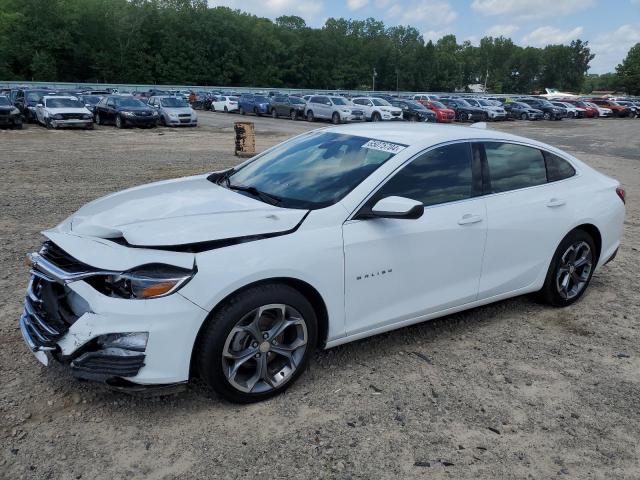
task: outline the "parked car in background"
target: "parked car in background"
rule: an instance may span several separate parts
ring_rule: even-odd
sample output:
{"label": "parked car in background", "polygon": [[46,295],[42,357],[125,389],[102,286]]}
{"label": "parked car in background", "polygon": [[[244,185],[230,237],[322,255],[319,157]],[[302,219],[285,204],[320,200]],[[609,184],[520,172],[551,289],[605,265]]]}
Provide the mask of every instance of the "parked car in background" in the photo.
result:
{"label": "parked car in background", "polygon": [[91,113],[95,115],[96,106],[99,102],[105,95],[88,94],[84,93],[76,97],[80,100]]}
{"label": "parked car in background", "polygon": [[460,98],[441,98],[439,102],[454,110],[456,120],[461,121],[487,121],[490,115],[484,110],[473,106],[464,99]]}
{"label": "parked car in background", "polygon": [[397,120],[402,120],[402,112],[401,108],[393,106],[385,99],[373,97],[356,97],[352,99],[354,105],[363,110],[365,119],[368,121]]}
{"label": "parked car in background", "polygon": [[187,100],[173,96],[153,96],[149,98],[148,105],[153,108],[158,112],[160,124],[164,126],[176,127],[179,126],[191,126],[196,127],[198,124],[198,119],[196,113]]}
{"label": "parked car in background", "polygon": [[633,118],[640,116],[640,107],[638,106],[633,102],[626,100],[617,100],[616,103],[630,110],[629,116]]}
{"label": "parked car in background", "polygon": [[238,97],[226,95],[218,95],[213,97],[212,96],[211,107],[211,111],[222,111],[226,113],[238,111]]}
{"label": "parked car in background", "polygon": [[156,127],[159,116],[156,110],[134,97],[126,96],[113,95],[105,97],[97,104],[95,118],[97,124],[113,123],[118,128],[124,128],[129,126],[152,127]]}
{"label": "parked car in background", "polygon": [[567,102],[555,101],[550,102],[555,106],[563,108],[567,111],[567,118],[584,118],[586,115],[586,110],[575,105]]}
{"label": "parked car in background", "polygon": [[363,110],[356,106],[350,105],[348,100],[342,97],[334,97],[319,95],[310,97],[306,105],[305,112],[305,116],[308,121],[314,121],[318,119],[331,120],[333,124],[336,124],[353,121],[361,121],[365,119]]}
{"label": "parked car in background", "polygon": [[594,108],[596,111],[595,117],[613,117],[613,111],[610,109],[596,104],[588,101],[583,102],[590,107]]}
{"label": "parked car in background", "polygon": [[[90,202],[43,234],[47,239],[41,249],[28,255],[31,274],[24,299],[24,308],[17,323],[29,350],[44,364],[55,361],[81,379],[101,382],[132,391],[186,382],[196,375],[221,396],[233,402],[257,402],[281,393],[299,378],[319,348],[327,348],[531,292],[552,307],[570,307],[586,293],[594,273],[614,258],[620,245],[625,215],[625,192],[619,183],[559,149],[537,141],[493,130],[447,126],[436,128],[387,122],[378,124],[329,127],[295,137],[234,168],[131,188]],[[602,275],[595,290],[608,276]]]}
{"label": "parked car in background", "polygon": [[77,97],[69,96],[50,96],[46,95],[41,98],[36,106],[36,117],[38,122],[48,128],[78,127],[86,129],[93,129],[93,115]]}
{"label": "parked car in background", "polygon": [[523,102],[517,102],[512,101],[504,103],[504,108],[510,118],[524,120],[539,120],[543,119],[543,112],[530,106]]}
{"label": "parked car in background", "polygon": [[419,102],[409,99],[395,99],[390,101],[391,105],[400,108],[402,112],[403,119],[412,122],[431,122],[435,123],[437,116],[435,112],[429,109]]}
{"label": "parked car in background", "polygon": [[258,116],[269,113],[269,99],[265,96],[260,95],[244,94],[238,99],[239,114],[244,115],[247,113],[252,113]]}
{"label": "parked car in background", "polygon": [[22,121],[22,115],[19,109],[12,104],[8,96],[2,95],[0,98],[0,126],[21,129],[23,124]]}
{"label": "parked car in background", "polygon": [[420,102],[436,114],[436,122],[441,123],[452,123],[455,119],[455,111],[448,107],[438,100],[432,100],[425,103],[424,102]]}
{"label": "parked car in background", "polygon": [[417,94],[412,97],[413,100],[423,104],[424,105],[428,107],[428,103],[434,101],[438,101],[440,97],[438,95],[432,94]]}
{"label": "parked car in background", "polygon": [[599,98],[593,98],[589,101],[599,106],[607,108],[611,110],[614,117],[627,117],[631,114],[631,110],[615,101],[607,99]]}
{"label": "parked car in background", "polygon": [[36,111],[36,107],[41,98],[45,95],[55,95],[55,91],[44,89],[18,89],[15,96],[14,104],[20,111],[26,123],[30,123],[37,122]]}
{"label": "parked car in background", "polygon": [[543,118],[546,120],[562,120],[566,115],[566,109],[559,107],[555,106],[550,102],[548,100],[535,98],[524,98],[519,101],[543,112]]}
{"label": "parked car in background", "polygon": [[293,96],[282,95],[278,94],[271,97],[269,105],[269,111],[273,118],[276,118],[280,116],[288,117],[294,120],[305,117],[306,100]]}
{"label": "parked car in background", "polygon": [[507,113],[502,106],[497,106],[493,104],[493,103],[483,99],[465,98],[465,99],[471,106],[476,107],[484,111],[488,114],[488,119],[493,121],[504,120],[507,118]]}

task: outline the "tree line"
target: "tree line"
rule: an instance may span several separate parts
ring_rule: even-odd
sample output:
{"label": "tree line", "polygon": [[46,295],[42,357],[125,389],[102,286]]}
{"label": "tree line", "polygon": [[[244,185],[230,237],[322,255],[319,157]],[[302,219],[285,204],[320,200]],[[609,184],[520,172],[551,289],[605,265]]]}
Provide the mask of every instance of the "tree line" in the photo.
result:
{"label": "tree line", "polygon": [[0,0],[0,80],[250,86],[329,89],[370,89],[375,78],[376,90],[450,91],[481,82],[492,92],[530,92],[550,87],[577,92],[584,88],[589,63],[594,57],[587,42],[576,40],[569,45],[550,45],[544,48],[522,47],[505,37],[484,37],[477,46],[467,41],[459,42],[453,34],[434,41],[425,41],[417,29],[410,26],[386,26],[382,21],[371,18],[364,20],[329,18],[321,28],[311,28],[298,16],[282,16],[273,21],[224,7],[209,8],[205,0]]}

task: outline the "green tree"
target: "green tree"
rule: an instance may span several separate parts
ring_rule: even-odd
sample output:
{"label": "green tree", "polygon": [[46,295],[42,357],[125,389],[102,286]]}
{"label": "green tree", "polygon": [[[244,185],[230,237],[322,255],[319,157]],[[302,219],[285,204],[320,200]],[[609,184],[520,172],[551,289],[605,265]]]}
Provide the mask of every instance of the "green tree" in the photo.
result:
{"label": "green tree", "polygon": [[625,88],[628,94],[635,95],[640,95],[640,43],[636,43],[629,51],[622,63],[617,66],[616,73],[621,85]]}

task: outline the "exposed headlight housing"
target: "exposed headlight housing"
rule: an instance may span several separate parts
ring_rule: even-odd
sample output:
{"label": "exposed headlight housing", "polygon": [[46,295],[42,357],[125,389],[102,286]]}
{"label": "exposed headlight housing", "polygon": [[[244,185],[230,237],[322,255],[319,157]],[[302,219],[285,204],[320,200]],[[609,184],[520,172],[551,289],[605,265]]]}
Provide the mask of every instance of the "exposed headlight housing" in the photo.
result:
{"label": "exposed headlight housing", "polygon": [[147,264],[122,273],[113,273],[92,277],[86,280],[96,289],[107,296],[126,299],[148,299],[161,297],[169,295],[177,291],[190,281],[197,271],[195,267],[191,270],[163,264]]}

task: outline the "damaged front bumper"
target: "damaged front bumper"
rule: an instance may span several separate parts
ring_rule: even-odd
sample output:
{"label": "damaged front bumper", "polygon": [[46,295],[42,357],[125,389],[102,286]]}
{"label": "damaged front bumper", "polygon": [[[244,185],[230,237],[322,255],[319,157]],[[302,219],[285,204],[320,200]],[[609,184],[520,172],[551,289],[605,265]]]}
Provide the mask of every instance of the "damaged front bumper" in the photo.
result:
{"label": "damaged front bumper", "polygon": [[24,303],[24,310],[20,318],[20,328],[27,346],[45,366],[51,358],[68,367],[73,375],[81,379],[102,382],[122,390],[137,390],[149,387],[154,388],[186,382],[189,377],[191,352],[199,329],[208,313],[177,292],[165,297],[142,300],[134,300],[110,297],[99,292],[85,280],[96,274],[96,270],[87,271],[87,266],[54,245],[48,252],[30,255],[31,275]]}

